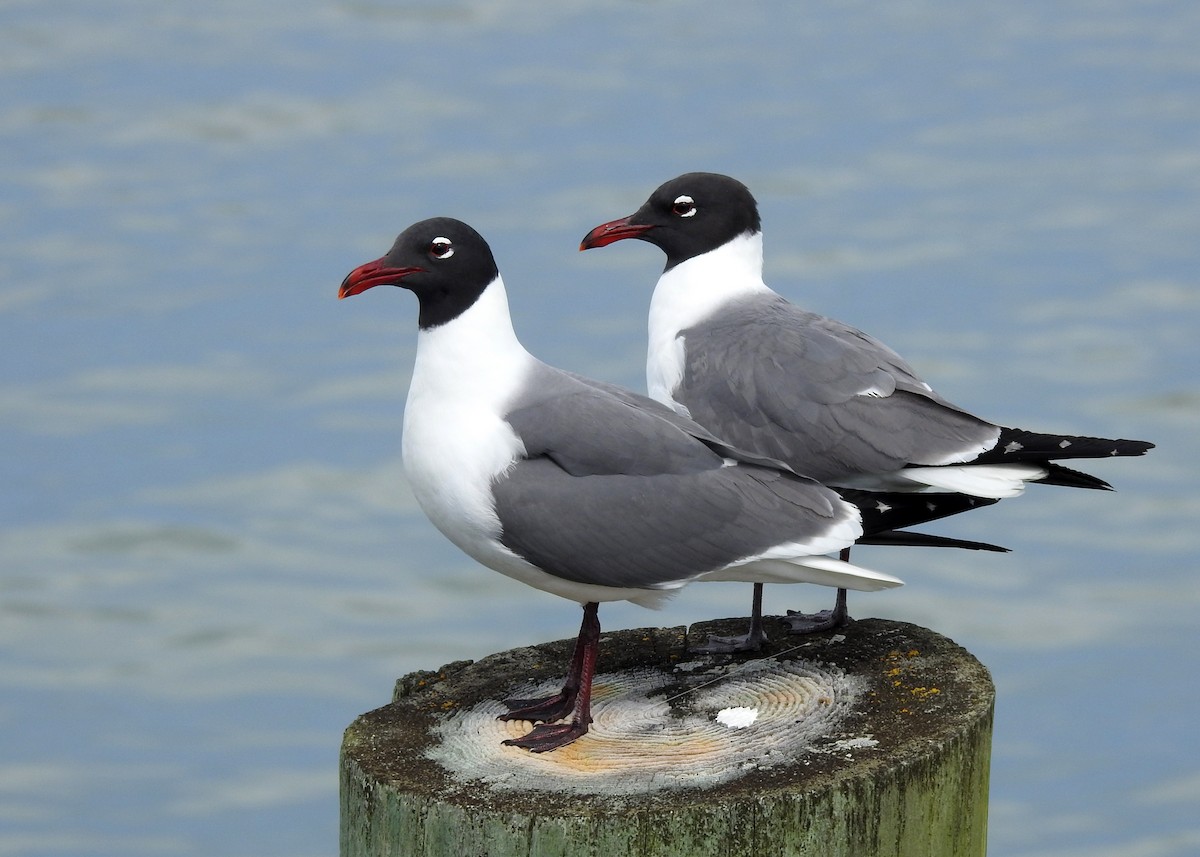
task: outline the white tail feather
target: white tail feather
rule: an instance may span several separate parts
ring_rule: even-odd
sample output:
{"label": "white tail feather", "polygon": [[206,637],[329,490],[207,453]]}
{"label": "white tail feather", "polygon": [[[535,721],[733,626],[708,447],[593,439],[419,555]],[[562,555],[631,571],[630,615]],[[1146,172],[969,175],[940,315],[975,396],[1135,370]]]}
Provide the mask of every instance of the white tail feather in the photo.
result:
{"label": "white tail feather", "polygon": [[1048,475],[1048,469],[1032,464],[978,465],[906,468],[899,473],[904,478],[942,490],[960,492],[980,497],[1002,499],[1020,495],[1028,482],[1043,478]]}
{"label": "white tail feather", "polygon": [[714,571],[696,578],[700,581],[737,581],[779,584],[786,583],[808,583],[862,591],[874,591],[903,585],[903,581],[898,578],[825,556],[808,556],[790,560],[770,559],[758,560],[742,565]]}
{"label": "white tail feather", "polygon": [[861,489],[871,491],[913,492],[958,492],[985,498],[1003,499],[1021,495],[1028,482],[1046,477],[1049,472],[1046,468],[1034,464],[978,465],[923,467],[910,467],[882,474],[859,474],[830,481],[831,486]]}

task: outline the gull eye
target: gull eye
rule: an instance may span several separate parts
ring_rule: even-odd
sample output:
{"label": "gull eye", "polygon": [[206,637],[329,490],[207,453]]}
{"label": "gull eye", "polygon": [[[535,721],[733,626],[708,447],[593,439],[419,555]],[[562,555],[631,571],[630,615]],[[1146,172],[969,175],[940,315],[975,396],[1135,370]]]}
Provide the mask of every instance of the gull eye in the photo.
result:
{"label": "gull eye", "polygon": [[427,252],[432,258],[439,259],[449,259],[454,253],[452,242],[447,238],[438,236],[430,242]]}
{"label": "gull eye", "polygon": [[672,206],[672,213],[680,217],[690,217],[696,214],[697,209],[693,199],[690,196],[682,195],[676,198]]}

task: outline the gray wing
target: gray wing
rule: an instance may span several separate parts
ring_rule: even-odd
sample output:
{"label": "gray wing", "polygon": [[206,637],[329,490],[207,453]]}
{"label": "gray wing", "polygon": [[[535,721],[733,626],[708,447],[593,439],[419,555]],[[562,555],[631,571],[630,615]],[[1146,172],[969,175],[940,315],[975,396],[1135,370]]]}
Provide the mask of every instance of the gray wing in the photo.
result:
{"label": "gray wing", "polygon": [[[503,544],[538,567],[563,579],[617,587],[647,587],[691,578],[761,552],[774,545],[818,537],[855,515],[852,510],[830,491],[787,472],[751,464],[727,466],[721,456],[659,414],[560,373],[553,383],[534,385],[549,394],[518,403],[506,418],[526,446],[526,454],[492,484]],[[574,390],[560,383],[564,378],[573,382]]]}
{"label": "gray wing", "polygon": [[680,426],[692,422],[660,404],[619,387],[566,373],[539,363],[524,386],[526,392],[509,406],[505,419],[521,439],[529,457],[548,457],[571,475],[650,475],[701,471],[722,466],[721,456]]}
{"label": "gray wing", "polygon": [[612,396],[622,402],[665,420],[702,443],[720,456],[744,463],[751,463],[782,470],[794,470],[782,460],[755,453],[729,444],[690,417],[684,415],[657,401],[620,386],[568,372],[564,373],[584,384]]}
{"label": "gray wing", "polygon": [[714,319],[683,331],[686,357],[684,375],[672,397],[687,408],[693,418],[728,442],[781,460],[798,472],[823,481],[852,474],[888,472],[910,464],[944,463],[947,457],[984,447],[998,437],[998,428],[967,413],[933,393],[897,353],[861,331],[795,307],[778,296],[765,296],[731,303]]}

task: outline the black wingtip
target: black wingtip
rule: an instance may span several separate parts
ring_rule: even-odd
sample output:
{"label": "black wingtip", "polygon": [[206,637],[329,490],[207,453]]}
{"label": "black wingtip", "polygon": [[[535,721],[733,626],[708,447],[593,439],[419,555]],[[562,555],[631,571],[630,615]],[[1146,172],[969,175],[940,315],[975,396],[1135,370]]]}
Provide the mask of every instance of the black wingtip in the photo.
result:
{"label": "black wingtip", "polygon": [[975,464],[994,463],[1033,462],[1040,463],[1063,459],[1142,456],[1156,445],[1148,441],[1039,433],[1015,428],[1002,428],[995,446],[971,462]]}
{"label": "black wingtip", "polygon": [[1108,482],[1092,475],[1050,462],[1043,464],[1047,469],[1047,476],[1034,481],[1038,484],[1112,491],[1115,490]]}
{"label": "black wingtip", "polygon": [[870,492],[859,489],[838,488],[838,492],[843,498],[857,506],[861,512],[864,532],[868,536],[887,531],[895,531],[964,512],[989,506],[997,502],[996,498],[982,498],[959,493]]}
{"label": "black wingtip", "polygon": [[867,545],[954,548],[960,549],[1007,553],[1012,549],[990,543],[959,539],[910,531],[891,530],[866,536],[859,540],[858,544]]}

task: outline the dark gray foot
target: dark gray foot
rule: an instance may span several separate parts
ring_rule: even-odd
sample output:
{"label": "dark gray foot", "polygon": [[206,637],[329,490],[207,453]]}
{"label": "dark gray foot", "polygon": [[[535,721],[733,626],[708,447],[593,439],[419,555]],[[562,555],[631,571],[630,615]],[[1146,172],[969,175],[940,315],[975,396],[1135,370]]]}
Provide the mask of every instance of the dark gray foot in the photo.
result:
{"label": "dark gray foot", "polygon": [[788,623],[792,634],[812,634],[836,629],[845,625],[849,618],[846,603],[846,589],[838,589],[838,593],[835,606],[832,610],[826,610],[811,614],[806,614],[795,611],[789,610],[783,620]]}
{"label": "dark gray foot", "polygon": [[762,613],[763,583],[754,583],[750,624],[746,634],[728,637],[710,636],[707,642],[697,647],[696,651],[702,653],[723,653],[721,654],[758,652],[767,641],[767,636],[763,628]]}
{"label": "dark gray foot", "polygon": [[573,721],[569,723],[544,723],[537,726],[523,737],[502,741],[504,745],[519,747],[537,753],[550,751],[571,743],[588,732],[588,727],[586,723],[581,725]]}
{"label": "dark gray foot", "polygon": [[826,610],[811,614],[807,614],[789,610],[783,620],[789,624],[791,634],[812,634],[836,629],[843,626],[846,620],[844,616],[839,619],[833,610]]}
{"label": "dark gray foot", "polygon": [[727,637],[710,636],[706,643],[697,646],[695,650],[700,653],[715,654],[724,654],[758,652],[767,641],[767,637],[761,628],[752,629],[745,634]]}

